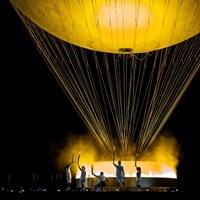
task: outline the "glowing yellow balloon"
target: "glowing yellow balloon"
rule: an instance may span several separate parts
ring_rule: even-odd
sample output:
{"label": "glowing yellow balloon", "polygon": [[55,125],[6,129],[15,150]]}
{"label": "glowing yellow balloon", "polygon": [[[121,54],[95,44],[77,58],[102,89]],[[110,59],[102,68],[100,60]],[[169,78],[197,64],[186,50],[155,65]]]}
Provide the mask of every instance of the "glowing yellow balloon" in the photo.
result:
{"label": "glowing yellow balloon", "polygon": [[200,33],[200,22],[199,18],[200,14],[200,1],[194,0],[9,0],[13,5],[17,9],[33,22],[51,34],[65,41],[78,46],[98,51],[114,53],[124,52],[125,53],[138,53],[147,52],[164,48],[179,43],[188,39],[199,33]]}

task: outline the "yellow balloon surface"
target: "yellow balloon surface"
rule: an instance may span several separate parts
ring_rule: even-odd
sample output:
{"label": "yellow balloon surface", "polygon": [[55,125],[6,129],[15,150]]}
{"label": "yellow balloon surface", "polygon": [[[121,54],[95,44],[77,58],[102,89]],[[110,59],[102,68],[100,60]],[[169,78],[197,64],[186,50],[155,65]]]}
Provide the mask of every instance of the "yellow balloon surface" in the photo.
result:
{"label": "yellow balloon surface", "polygon": [[69,43],[85,48],[97,51],[113,53],[140,53],[152,51],[171,46],[186,40],[200,33],[200,22],[199,18],[200,14],[200,1],[194,0],[121,0],[10,0],[10,1],[14,7],[28,18],[34,23],[49,33]]}

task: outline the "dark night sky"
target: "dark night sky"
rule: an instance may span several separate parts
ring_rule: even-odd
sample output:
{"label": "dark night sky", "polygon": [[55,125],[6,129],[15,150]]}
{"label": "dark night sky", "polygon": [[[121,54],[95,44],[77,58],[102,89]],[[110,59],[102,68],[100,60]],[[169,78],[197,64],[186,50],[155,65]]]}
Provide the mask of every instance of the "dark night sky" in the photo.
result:
{"label": "dark night sky", "polygon": [[[51,162],[49,156],[49,148],[52,142],[65,138],[66,133],[71,131],[80,132],[86,128],[63,92],[35,47],[24,26],[12,7],[8,2],[8,6],[1,6],[0,19],[1,17],[1,51],[0,55],[1,67],[1,133],[0,145],[1,173],[14,173],[26,171],[40,170],[42,171],[51,170]],[[196,173],[197,151],[199,143],[198,139],[200,131],[199,121],[200,83],[200,73],[198,73],[166,124],[164,128],[170,129],[176,136],[183,148],[182,160],[178,168],[178,181],[181,187],[187,188],[188,191],[193,189]]]}

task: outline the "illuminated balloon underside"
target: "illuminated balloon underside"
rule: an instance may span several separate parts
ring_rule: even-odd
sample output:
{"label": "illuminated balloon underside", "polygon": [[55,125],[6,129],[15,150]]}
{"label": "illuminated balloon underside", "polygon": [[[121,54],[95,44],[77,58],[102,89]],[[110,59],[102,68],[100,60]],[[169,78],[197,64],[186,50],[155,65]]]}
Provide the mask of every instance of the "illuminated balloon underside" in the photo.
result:
{"label": "illuminated balloon underside", "polygon": [[200,2],[195,0],[143,0],[137,1],[127,0],[123,1],[119,0],[86,0],[82,1],[60,0],[9,0],[26,26],[38,49],[65,93],[92,134],[103,150],[112,151],[113,145],[120,146],[123,152],[133,151],[141,152],[147,149],[154,141],[180,100],[193,78],[199,70],[200,40],[199,36],[200,28]]}
{"label": "illuminated balloon underside", "polygon": [[21,12],[33,22],[46,31],[55,36],[65,41],[78,46],[97,51],[115,53],[142,53],[156,50],[174,45],[194,36],[200,32],[200,22],[199,18],[200,14],[200,5],[199,1],[193,0],[188,1],[188,0],[136,0],[137,1],[127,0],[123,1],[119,0],[86,0],[82,1],[76,0],[65,0],[67,1],[59,0],[10,0],[13,5]]}

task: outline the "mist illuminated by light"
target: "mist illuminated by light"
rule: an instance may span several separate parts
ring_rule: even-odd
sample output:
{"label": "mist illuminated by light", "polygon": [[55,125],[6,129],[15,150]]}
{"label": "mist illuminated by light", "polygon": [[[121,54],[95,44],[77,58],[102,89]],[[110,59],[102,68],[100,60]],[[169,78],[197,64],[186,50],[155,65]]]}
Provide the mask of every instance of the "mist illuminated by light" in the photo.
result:
{"label": "mist illuminated by light", "polygon": [[[63,170],[68,163],[72,160],[72,151],[74,155],[74,163],[72,167],[72,171],[78,179],[80,176],[80,171],[78,167],[77,159],[80,152],[80,160],[79,164],[86,167],[86,173],[87,177],[94,177],[91,173],[91,167],[93,164],[94,173],[99,175],[102,170],[107,177],[116,177],[115,172],[115,168],[113,165],[113,152],[105,152],[100,148],[99,148],[98,144],[90,134],[84,134],[80,136],[75,136],[72,132],[71,136],[69,133],[65,141],[62,145],[62,149],[58,150],[58,146],[56,149],[58,155],[56,159],[54,159],[56,166],[57,170]],[[156,141],[149,150],[140,154],[137,162],[137,166],[140,166],[142,170],[142,177],[169,178],[177,178],[177,168],[179,161],[180,147],[176,139],[171,132],[165,131],[158,137]],[[122,152],[118,151],[119,147],[116,147],[116,152],[115,161],[116,165],[120,159],[125,171],[126,177],[135,177],[136,173],[135,162],[135,150],[133,149],[127,154],[122,154]]]}
{"label": "mist illuminated by light", "polygon": [[[136,166],[140,166],[142,170],[142,177],[146,177],[163,178],[177,178],[175,169],[174,169],[170,167],[166,164],[161,162],[145,161],[138,161]],[[103,171],[105,176],[108,177],[116,177],[116,169],[113,165],[113,162],[111,161],[105,161],[103,162],[97,162],[93,163],[93,165],[94,173],[98,175],[102,171]],[[125,177],[136,177],[136,173],[135,162],[133,161],[121,161],[125,171]],[[87,163],[82,163],[82,165],[84,165],[86,167],[87,177],[93,178],[94,177],[91,173],[91,165],[90,165]],[[80,178],[80,171],[79,171],[76,177],[76,178]],[[117,163],[117,162],[118,161],[114,162]]]}

